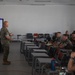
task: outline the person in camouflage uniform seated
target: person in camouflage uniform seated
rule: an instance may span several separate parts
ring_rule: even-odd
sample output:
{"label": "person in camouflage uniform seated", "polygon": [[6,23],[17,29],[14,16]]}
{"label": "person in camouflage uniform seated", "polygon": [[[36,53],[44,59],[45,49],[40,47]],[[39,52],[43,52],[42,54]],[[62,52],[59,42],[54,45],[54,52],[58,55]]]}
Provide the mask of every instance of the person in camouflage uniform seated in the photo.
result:
{"label": "person in camouflage uniform seated", "polygon": [[67,34],[63,34],[60,44],[58,46],[61,50],[62,48],[67,49],[71,49],[73,45],[72,46],[72,42],[68,39],[68,35]]}
{"label": "person in camouflage uniform seated", "polygon": [[8,21],[4,21],[3,26],[1,30],[1,42],[3,49],[4,52],[3,57],[3,65],[9,65],[11,62],[6,59],[8,59],[9,51],[9,46],[10,42],[12,39],[11,38],[12,34],[10,34],[7,28],[8,26]]}

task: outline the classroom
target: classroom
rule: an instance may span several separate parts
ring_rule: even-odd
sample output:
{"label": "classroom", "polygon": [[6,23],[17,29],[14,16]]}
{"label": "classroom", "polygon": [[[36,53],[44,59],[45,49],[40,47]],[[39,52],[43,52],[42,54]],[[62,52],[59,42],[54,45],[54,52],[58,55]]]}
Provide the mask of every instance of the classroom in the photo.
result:
{"label": "classroom", "polygon": [[75,75],[75,0],[0,0],[0,75]]}

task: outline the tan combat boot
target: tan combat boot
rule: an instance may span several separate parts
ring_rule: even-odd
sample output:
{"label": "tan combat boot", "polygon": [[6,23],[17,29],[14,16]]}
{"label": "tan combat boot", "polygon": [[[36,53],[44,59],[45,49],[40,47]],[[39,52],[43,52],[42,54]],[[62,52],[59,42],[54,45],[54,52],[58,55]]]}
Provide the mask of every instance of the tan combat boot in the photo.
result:
{"label": "tan combat boot", "polygon": [[10,65],[11,63],[11,62],[4,59],[3,61],[3,65]]}

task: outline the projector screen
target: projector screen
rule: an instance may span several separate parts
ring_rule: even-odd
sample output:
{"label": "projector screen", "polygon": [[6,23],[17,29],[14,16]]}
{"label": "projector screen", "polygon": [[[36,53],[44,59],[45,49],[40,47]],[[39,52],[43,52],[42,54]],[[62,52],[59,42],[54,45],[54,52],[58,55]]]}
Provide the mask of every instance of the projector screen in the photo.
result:
{"label": "projector screen", "polygon": [[0,18],[0,30],[2,28],[3,24],[3,18]]}

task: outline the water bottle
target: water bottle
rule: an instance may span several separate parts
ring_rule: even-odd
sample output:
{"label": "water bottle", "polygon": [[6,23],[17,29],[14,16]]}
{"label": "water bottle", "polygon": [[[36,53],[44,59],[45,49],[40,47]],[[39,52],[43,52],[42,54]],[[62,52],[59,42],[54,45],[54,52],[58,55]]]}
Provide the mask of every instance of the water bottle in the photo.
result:
{"label": "water bottle", "polygon": [[51,61],[51,70],[54,71],[56,70],[56,66],[55,68],[56,64],[54,57]]}

